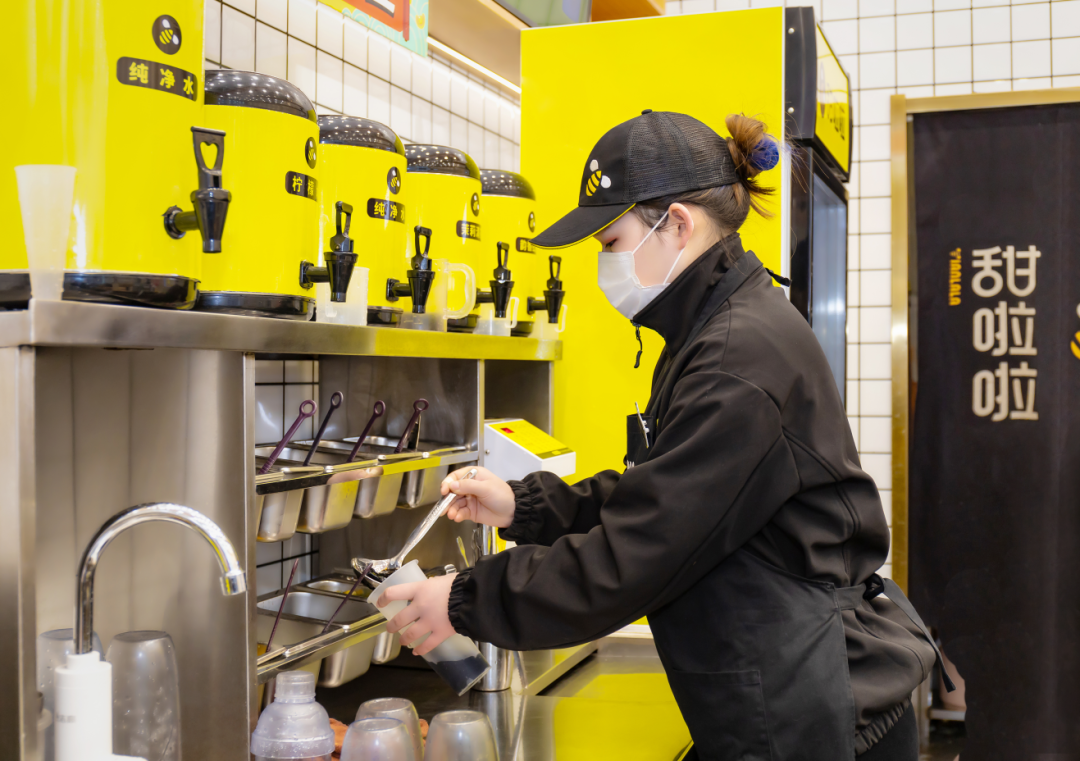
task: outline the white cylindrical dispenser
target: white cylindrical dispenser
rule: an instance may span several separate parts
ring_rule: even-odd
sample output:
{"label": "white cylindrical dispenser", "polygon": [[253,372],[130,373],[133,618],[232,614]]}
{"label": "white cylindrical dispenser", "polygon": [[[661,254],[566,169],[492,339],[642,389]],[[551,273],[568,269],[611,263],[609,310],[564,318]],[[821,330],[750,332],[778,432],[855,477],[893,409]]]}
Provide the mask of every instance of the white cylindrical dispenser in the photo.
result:
{"label": "white cylindrical dispenser", "polygon": [[55,672],[55,744],[57,761],[111,761],[135,758],[113,755],[112,686],[112,665],[102,660],[99,652],[93,651],[85,654],[68,654],[66,666],[57,668]]}

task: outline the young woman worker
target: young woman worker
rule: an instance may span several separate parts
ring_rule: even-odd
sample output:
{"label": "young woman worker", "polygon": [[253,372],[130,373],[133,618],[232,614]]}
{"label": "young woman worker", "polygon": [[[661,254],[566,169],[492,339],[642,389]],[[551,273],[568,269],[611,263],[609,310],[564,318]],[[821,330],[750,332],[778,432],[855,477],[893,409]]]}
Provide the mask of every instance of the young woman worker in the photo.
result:
{"label": "young woman worker", "polygon": [[737,230],[770,190],[760,187],[754,175],[776,164],[779,149],[760,122],[738,114],[727,117],[728,139],[688,115],[647,111],[605,133],[591,152],[582,176],[579,206],[532,241],[539,247],[561,248],[594,236],[599,242],[599,286],[619,313],[665,338],[644,419],[631,416],[625,472],[605,471],[571,486],[545,472],[508,484],[482,468],[472,481],[451,473],[442,490],[459,495],[447,515],[498,527],[519,546],[484,559],[462,573],[389,589],[382,600],[413,600],[388,626],[407,644],[431,632],[417,653],[429,650],[455,631],[509,649],[554,648],[594,640],[647,614],[670,684],[694,740],[691,756],[709,760],[916,761],[918,741],[909,695],[930,673],[937,654],[917,614],[895,584],[876,575],[888,553],[889,534],[878,491],[861,467],[834,378],[813,332],[753,253],[743,249]]}

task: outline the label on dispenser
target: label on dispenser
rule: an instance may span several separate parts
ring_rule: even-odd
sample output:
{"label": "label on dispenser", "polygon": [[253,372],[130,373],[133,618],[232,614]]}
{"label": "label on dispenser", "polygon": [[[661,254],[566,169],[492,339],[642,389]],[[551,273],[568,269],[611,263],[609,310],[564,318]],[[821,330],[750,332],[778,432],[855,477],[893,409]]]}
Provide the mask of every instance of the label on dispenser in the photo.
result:
{"label": "label on dispenser", "polygon": [[147,88],[178,95],[195,101],[199,90],[198,79],[196,75],[171,65],[162,64],[149,60],[121,56],[117,63],[117,78],[121,84]]}
{"label": "label on dispenser", "polygon": [[286,191],[291,194],[308,198],[312,200],[317,200],[317,188],[316,179],[303,173],[289,171],[286,173],[285,182]]}
{"label": "label on dispenser", "polygon": [[367,213],[369,217],[377,219],[399,222],[404,224],[405,212],[405,205],[400,203],[382,199],[370,198],[367,203]]}
{"label": "label on dispenser", "polygon": [[459,220],[456,224],[457,237],[477,240],[480,241],[480,224],[478,223]]}
{"label": "label on dispenser", "polygon": [[531,254],[535,253],[535,249],[531,243],[531,239],[522,237],[518,237],[516,240],[516,250],[520,253],[527,253]]}

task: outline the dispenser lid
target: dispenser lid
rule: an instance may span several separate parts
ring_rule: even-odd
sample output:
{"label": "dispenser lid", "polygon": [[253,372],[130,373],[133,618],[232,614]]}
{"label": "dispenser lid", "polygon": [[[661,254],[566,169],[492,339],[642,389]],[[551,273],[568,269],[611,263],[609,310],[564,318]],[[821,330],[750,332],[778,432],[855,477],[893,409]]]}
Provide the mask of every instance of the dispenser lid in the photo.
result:
{"label": "dispenser lid", "polygon": [[361,147],[387,151],[405,155],[405,149],[400,139],[394,131],[379,122],[363,118],[333,115],[325,115],[317,117],[320,130],[320,143],[325,144]]}
{"label": "dispenser lid", "polygon": [[257,108],[285,113],[316,121],[315,107],[307,96],[293,84],[285,80],[254,72],[230,70],[210,70],[205,72],[205,101],[207,105],[224,105]]}
{"label": "dispenser lid", "polygon": [[505,196],[536,200],[534,190],[526,178],[519,174],[501,170],[481,169],[482,188],[484,195]]}
{"label": "dispenser lid", "polygon": [[446,146],[413,144],[405,147],[405,154],[407,158],[407,172],[451,175],[475,178],[479,180],[481,176],[479,168],[470,156],[460,150]]}

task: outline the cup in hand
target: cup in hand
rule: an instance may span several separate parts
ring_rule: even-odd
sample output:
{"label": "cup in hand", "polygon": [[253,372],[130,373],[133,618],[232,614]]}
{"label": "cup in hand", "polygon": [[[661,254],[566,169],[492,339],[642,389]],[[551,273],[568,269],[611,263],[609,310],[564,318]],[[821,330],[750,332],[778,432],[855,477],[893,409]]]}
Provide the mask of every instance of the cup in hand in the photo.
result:
{"label": "cup in hand", "polygon": [[497,754],[493,731],[488,717],[483,713],[476,711],[460,710],[440,713],[435,716],[430,725],[426,746],[426,761],[497,761]]}
{"label": "cup in hand", "polygon": [[384,717],[365,717],[357,720],[350,725],[342,745],[341,761],[420,761],[413,746],[412,739],[408,730],[402,722],[396,719]]}
{"label": "cup in hand", "polygon": [[409,732],[417,761],[423,758],[423,747],[418,715],[413,703],[407,699],[389,697],[375,699],[364,702],[359,708],[356,715],[357,720],[370,717],[392,718],[401,722]]}

